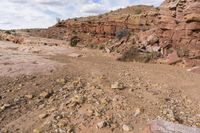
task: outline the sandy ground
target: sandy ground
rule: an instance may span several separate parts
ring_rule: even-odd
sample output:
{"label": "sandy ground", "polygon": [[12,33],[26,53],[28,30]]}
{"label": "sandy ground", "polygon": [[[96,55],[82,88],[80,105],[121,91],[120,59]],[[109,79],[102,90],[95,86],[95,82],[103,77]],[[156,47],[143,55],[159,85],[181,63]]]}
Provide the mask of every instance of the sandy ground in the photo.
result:
{"label": "sandy ground", "polygon": [[191,126],[200,126],[200,86],[199,88],[200,79],[198,74],[190,73],[183,68],[171,66],[154,64],[144,64],[132,62],[120,62],[115,60],[114,56],[105,53],[101,51],[68,47],[67,45],[48,45],[43,43],[23,45],[19,45],[7,42],[0,42],[0,93],[0,131],[11,133],[28,133],[32,132],[37,133],[68,133],[72,132],[83,133],[108,133],[112,132],[117,133],[125,132],[140,133],[148,121],[156,119],[162,119]]}
{"label": "sandy ground", "polygon": [[0,41],[0,72],[1,70],[0,76],[15,76],[21,74],[27,74],[29,75],[33,73],[40,73],[47,74],[51,73],[56,70],[59,66],[64,65],[62,64],[48,59],[48,55],[49,56],[60,54],[72,54],[73,50],[65,47],[61,47],[40,45],[19,45],[8,42],[4,42]]}

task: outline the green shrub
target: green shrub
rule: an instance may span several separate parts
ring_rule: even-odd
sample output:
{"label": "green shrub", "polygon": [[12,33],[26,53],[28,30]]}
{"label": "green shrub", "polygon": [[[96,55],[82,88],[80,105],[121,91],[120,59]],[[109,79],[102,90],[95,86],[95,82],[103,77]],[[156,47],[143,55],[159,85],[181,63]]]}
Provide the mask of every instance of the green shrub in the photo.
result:
{"label": "green shrub", "polygon": [[89,44],[88,47],[92,49],[97,49],[98,47],[98,45],[96,44]]}
{"label": "green shrub", "polygon": [[101,45],[99,47],[100,51],[101,50],[105,49],[105,46]]}
{"label": "green shrub", "polygon": [[71,38],[70,42],[70,46],[74,47],[78,46],[77,45],[80,41],[80,39],[76,36],[75,36]]}
{"label": "green shrub", "polygon": [[141,14],[142,12],[143,11],[139,8],[138,8],[135,10],[135,14]]}
{"label": "green shrub", "polygon": [[177,53],[179,57],[189,57],[189,50],[185,48],[179,48],[181,49],[177,49]]}
{"label": "green shrub", "polygon": [[117,60],[124,61],[135,61],[144,63],[151,62],[152,62],[159,58],[161,55],[159,52],[153,52],[147,53],[149,52],[145,53],[147,52],[140,52],[137,48],[133,47],[131,48],[127,51],[122,54],[122,56]]}
{"label": "green shrub", "polygon": [[124,28],[120,30],[115,33],[116,38],[120,40],[124,37],[128,36],[130,33],[130,31],[126,28]]}
{"label": "green shrub", "polygon": [[9,30],[5,31],[6,34],[12,34],[11,31],[7,31]]}

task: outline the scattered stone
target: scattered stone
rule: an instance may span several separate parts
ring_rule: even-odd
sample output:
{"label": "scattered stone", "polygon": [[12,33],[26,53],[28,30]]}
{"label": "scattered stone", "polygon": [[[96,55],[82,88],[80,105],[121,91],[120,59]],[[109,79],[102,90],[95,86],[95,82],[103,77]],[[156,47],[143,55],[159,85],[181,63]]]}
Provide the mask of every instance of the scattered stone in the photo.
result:
{"label": "scattered stone", "polygon": [[69,57],[78,58],[83,56],[81,54],[73,53],[68,55]]}
{"label": "scattered stone", "polygon": [[99,128],[103,128],[107,126],[107,122],[106,121],[102,121],[98,123],[97,124],[98,129]]}
{"label": "scattered stone", "polygon": [[57,124],[57,125],[59,128],[63,128],[67,126],[67,123],[62,121]]}
{"label": "scattered stone", "polygon": [[50,96],[50,93],[48,92],[42,92],[40,95],[40,97],[47,98],[51,97]]}
{"label": "scattered stone", "polygon": [[67,130],[67,133],[74,133],[74,129],[71,127],[70,126]]}
{"label": "scattered stone", "polygon": [[31,95],[25,95],[25,97],[29,99],[33,99],[34,96],[30,94]]}
{"label": "scattered stone", "polygon": [[76,106],[83,103],[84,103],[85,99],[86,98],[80,95],[76,95],[70,99],[66,104],[67,105],[71,104],[69,105],[72,107]]}
{"label": "scattered stone", "polygon": [[111,53],[111,50],[109,48],[105,47],[106,54],[107,53]]}
{"label": "scattered stone", "polygon": [[169,109],[165,109],[164,111],[163,109],[163,114],[165,117],[171,121],[175,121],[175,116],[173,110]]}
{"label": "scattered stone", "polygon": [[133,127],[129,125],[125,124],[122,126],[123,131],[127,131],[126,132],[133,130]]}
{"label": "scattered stone", "polygon": [[41,119],[43,119],[49,116],[49,114],[45,113],[44,114],[40,114],[39,117]]}
{"label": "scattered stone", "polygon": [[34,133],[40,133],[42,132],[38,129],[34,129],[33,132]]}
{"label": "scattered stone", "polygon": [[10,107],[12,105],[10,104],[4,104],[0,109],[2,110],[6,110],[5,109]]}
{"label": "scattered stone", "polygon": [[57,79],[56,82],[61,84],[65,84],[66,82],[66,80],[64,79]]}
{"label": "scattered stone", "polygon": [[136,108],[134,116],[136,117],[137,116],[141,114],[141,109],[140,108]]}
{"label": "scattered stone", "polygon": [[123,83],[116,82],[112,84],[111,87],[113,89],[117,89],[121,90],[125,88]]}

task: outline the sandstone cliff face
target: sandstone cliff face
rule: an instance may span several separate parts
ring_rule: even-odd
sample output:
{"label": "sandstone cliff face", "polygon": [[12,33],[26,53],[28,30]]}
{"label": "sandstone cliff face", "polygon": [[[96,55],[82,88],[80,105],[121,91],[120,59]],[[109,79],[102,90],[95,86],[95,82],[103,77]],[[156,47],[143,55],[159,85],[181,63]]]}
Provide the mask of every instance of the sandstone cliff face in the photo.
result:
{"label": "sandstone cliff face", "polygon": [[140,31],[145,31],[152,28],[155,24],[157,20],[155,18],[156,15],[158,15],[158,10],[153,7],[149,6],[136,6],[132,7],[129,7],[125,9],[119,9],[119,10],[97,16],[95,16],[84,18],[71,19],[58,23],[54,26],[49,28],[50,29],[40,31],[39,33],[37,32],[38,35],[46,37],[63,39],[68,40],[73,36],[77,35],[81,38],[82,42],[93,42],[97,44],[108,41],[109,40],[115,38],[116,32],[120,31],[124,29],[128,29],[132,33],[136,33]]}
{"label": "sandstone cliff face", "polygon": [[161,5],[160,10],[159,23],[159,27],[162,31],[162,34],[160,38],[164,41],[171,41],[172,44],[175,48],[180,49],[185,49],[190,51],[191,56],[199,53],[200,47],[200,1],[198,0],[167,0]]}
{"label": "sandstone cliff face", "polygon": [[115,51],[123,54],[128,52],[129,53],[135,51],[130,48],[136,47],[140,53],[143,52],[160,52],[162,56],[168,59],[170,63],[168,64],[179,61],[180,57],[195,58],[200,56],[200,0],[165,0],[159,8],[155,8],[150,6],[137,6],[129,7],[101,15],[83,18],[77,18],[59,22],[54,26],[47,29],[35,33],[40,36],[59,39],[70,41],[70,39],[75,36],[80,39],[79,44],[86,46],[91,45],[95,47],[102,45],[107,48],[106,51]]}

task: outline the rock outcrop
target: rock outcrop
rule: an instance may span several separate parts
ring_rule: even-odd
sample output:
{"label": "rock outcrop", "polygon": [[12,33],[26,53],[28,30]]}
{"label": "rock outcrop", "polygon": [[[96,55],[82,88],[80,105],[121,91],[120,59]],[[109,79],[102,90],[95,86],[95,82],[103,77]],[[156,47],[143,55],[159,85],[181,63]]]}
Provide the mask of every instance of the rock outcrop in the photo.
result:
{"label": "rock outcrop", "polygon": [[122,32],[126,29],[128,29],[128,32],[132,34],[138,33],[140,31],[145,31],[150,29],[154,26],[155,26],[157,20],[155,18],[158,14],[159,10],[151,6],[132,6],[134,7],[129,7],[125,9],[119,9],[119,10],[97,16],[95,16],[84,18],[79,18],[71,19],[57,23],[55,26],[51,27],[46,30],[37,31],[35,34],[40,36],[60,39],[69,40],[74,36],[79,36],[82,41],[81,42],[85,44],[92,44],[96,45],[101,44],[107,42],[111,39],[115,39],[117,33]]}
{"label": "rock outcrop", "polygon": [[175,49],[187,51],[189,51],[189,52],[187,56],[193,57],[191,56],[196,56],[199,54],[200,46],[200,1],[198,0],[167,0],[161,5],[160,10],[159,23],[159,27],[162,31],[162,35],[160,37],[163,43],[167,41],[171,43]]}
{"label": "rock outcrop", "polygon": [[156,121],[152,121],[149,125],[142,133],[200,133],[200,129],[199,128],[184,126],[185,125],[175,124],[173,123],[160,120],[154,120]]}
{"label": "rock outcrop", "polygon": [[70,41],[74,37],[79,38],[78,44],[85,46],[90,46],[96,48],[98,47],[105,48],[105,50],[110,52],[114,51],[123,54],[134,55],[136,54],[130,53],[136,50],[130,50],[136,48],[137,53],[146,53],[159,52],[161,56],[165,59],[168,64],[172,64],[176,63],[184,58],[191,59],[198,58],[200,54],[200,1],[199,0],[165,0],[158,9],[151,6],[134,6],[121,9],[97,16],[93,16],[84,18],[76,18],[58,22],[56,25],[45,30],[40,30],[32,33],[32,34],[50,38],[54,38],[59,39]]}

